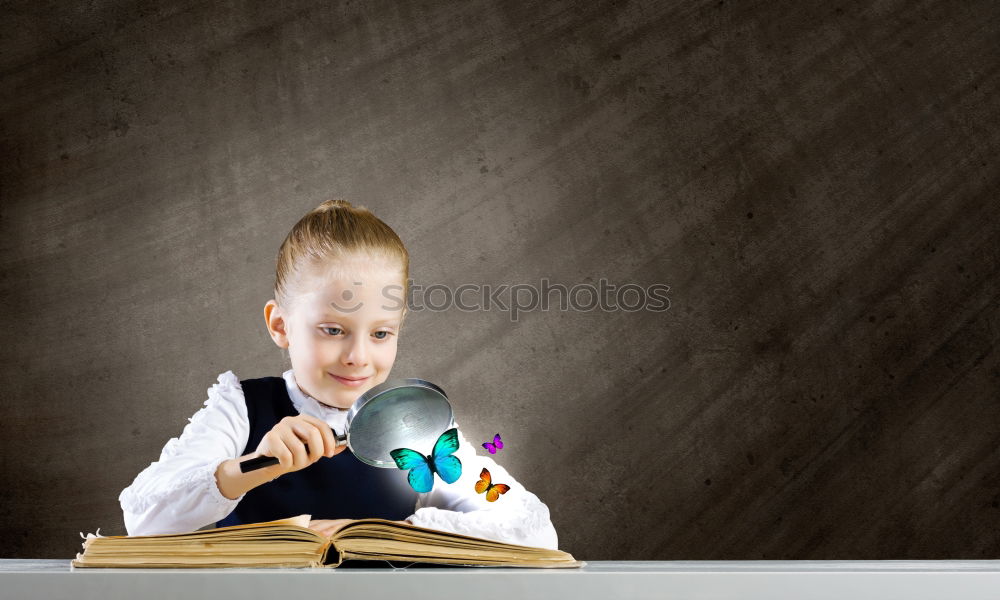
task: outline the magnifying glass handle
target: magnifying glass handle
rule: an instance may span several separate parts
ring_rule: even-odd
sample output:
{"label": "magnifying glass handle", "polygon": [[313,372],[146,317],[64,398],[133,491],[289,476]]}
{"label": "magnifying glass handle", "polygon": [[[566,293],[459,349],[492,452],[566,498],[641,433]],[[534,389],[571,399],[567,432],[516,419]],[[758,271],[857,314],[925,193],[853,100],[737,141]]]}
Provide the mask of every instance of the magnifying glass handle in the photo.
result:
{"label": "magnifying glass handle", "polygon": [[[242,473],[246,473],[252,471],[277,464],[280,462],[276,457],[262,455],[242,462],[240,464],[240,469]],[[334,434],[336,441],[336,446],[338,447],[347,445],[347,439],[346,435],[339,434],[331,428]],[[304,445],[308,453],[308,445],[304,444]]]}

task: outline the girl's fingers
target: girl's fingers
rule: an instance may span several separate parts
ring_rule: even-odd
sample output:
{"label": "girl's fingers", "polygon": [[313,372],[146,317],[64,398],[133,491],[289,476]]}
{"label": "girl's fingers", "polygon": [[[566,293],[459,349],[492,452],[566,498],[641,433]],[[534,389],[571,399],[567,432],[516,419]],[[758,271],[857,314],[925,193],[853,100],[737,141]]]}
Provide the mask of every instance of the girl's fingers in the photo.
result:
{"label": "girl's fingers", "polygon": [[321,420],[310,415],[300,415],[302,419],[314,425],[320,434],[323,442],[323,455],[329,457],[336,454],[336,440],[333,431],[329,425]]}
{"label": "girl's fingers", "polygon": [[293,462],[293,456],[281,439],[279,433],[271,432],[265,436],[265,443],[266,447],[262,454],[274,457],[279,460],[279,465],[284,469],[290,469]]}
{"label": "girl's fingers", "polygon": [[281,440],[292,455],[293,459],[290,468],[293,470],[298,470],[310,464],[308,460],[308,455],[303,443],[292,430],[286,429],[281,432]]}
{"label": "girl's fingers", "polygon": [[296,435],[307,445],[309,464],[313,463],[323,456],[324,448],[322,437],[318,429],[310,423],[299,423],[293,426]]}
{"label": "girl's fingers", "polygon": [[317,429],[321,436],[323,444],[323,452],[324,456],[331,457],[336,453],[337,445],[335,436],[332,429],[324,423],[323,426]]}
{"label": "girl's fingers", "polygon": [[333,456],[346,448],[346,446],[337,447],[333,430],[323,421],[315,417],[301,414],[295,417],[286,417],[270,431],[266,434],[259,447],[262,454],[277,458],[282,469],[286,471],[296,471],[312,464],[324,456]]}

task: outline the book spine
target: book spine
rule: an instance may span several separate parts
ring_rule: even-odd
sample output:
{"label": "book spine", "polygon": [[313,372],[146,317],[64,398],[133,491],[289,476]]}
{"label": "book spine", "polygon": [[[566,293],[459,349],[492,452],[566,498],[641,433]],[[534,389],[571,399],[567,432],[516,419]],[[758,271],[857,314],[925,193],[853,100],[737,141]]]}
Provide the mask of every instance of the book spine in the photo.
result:
{"label": "book spine", "polygon": [[323,556],[323,565],[325,566],[334,568],[340,565],[343,561],[343,555],[333,542],[327,542]]}

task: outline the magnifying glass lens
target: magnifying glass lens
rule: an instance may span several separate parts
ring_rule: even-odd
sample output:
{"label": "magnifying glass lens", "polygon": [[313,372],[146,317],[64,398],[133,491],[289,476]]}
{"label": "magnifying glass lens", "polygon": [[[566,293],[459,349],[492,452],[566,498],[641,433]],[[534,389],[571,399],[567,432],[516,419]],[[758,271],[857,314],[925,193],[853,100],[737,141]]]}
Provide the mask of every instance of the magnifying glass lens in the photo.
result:
{"label": "magnifying glass lens", "polygon": [[434,443],[440,434],[452,426],[453,416],[450,404],[440,388],[417,385],[405,385],[388,389],[374,396],[360,408],[350,423],[348,441],[350,448],[359,459],[374,466],[395,468],[395,462],[389,453],[394,449],[404,447],[429,455]]}

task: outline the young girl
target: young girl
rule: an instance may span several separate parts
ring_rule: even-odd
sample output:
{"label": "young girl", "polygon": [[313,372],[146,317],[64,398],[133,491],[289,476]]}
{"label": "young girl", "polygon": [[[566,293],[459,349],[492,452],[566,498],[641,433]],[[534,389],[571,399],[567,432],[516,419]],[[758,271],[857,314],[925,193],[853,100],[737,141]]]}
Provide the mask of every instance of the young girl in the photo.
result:
{"label": "young girl", "polygon": [[[159,459],[143,470],[119,497],[129,535],[148,535],[192,531],[215,523],[219,526],[271,520],[309,513],[315,518],[309,527],[329,534],[341,519],[376,517],[516,544],[557,549],[557,536],[546,506],[490,457],[480,456],[459,430],[460,479],[448,485],[436,477],[432,491],[418,494],[409,487],[403,470],[370,467],[336,444],[330,428],[344,432],[347,410],[362,393],[387,379],[395,360],[398,337],[406,310],[409,256],[397,233],[366,209],[335,199],[327,201],[303,217],[286,237],[278,253],[274,298],[265,304],[264,316],[269,333],[278,347],[287,349],[292,367],[279,377],[240,380],[229,370],[208,391],[208,399],[179,436],[166,442]],[[474,489],[484,467],[496,482],[507,484],[511,489],[492,503]],[[241,474],[239,462],[260,455],[278,457],[279,464]]]}

